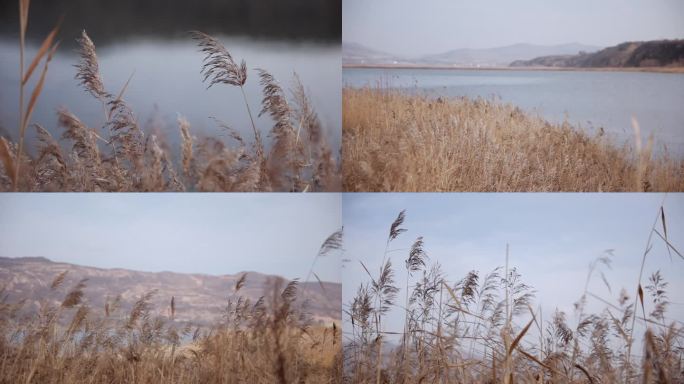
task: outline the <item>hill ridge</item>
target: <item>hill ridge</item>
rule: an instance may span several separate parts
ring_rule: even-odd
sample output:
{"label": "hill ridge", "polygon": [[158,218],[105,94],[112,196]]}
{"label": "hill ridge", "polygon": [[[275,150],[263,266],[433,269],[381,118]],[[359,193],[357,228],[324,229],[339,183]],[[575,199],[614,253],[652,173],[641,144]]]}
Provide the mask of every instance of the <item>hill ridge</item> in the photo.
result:
{"label": "hill ridge", "polygon": [[483,66],[487,67],[502,66],[508,66],[511,62],[522,59],[531,59],[542,55],[555,54],[573,54],[582,51],[599,51],[601,47],[575,43],[567,43],[551,45],[520,43],[488,48],[457,48],[439,53],[427,54],[410,57],[406,55],[397,55],[377,50],[355,42],[342,42],[342,48],[343,64],[351,65],[358,64],[368,65],[399,64],[409,65],[462,66]]}
{"label": "hill ridge", "polygon": [[[153,303],[157,311],[164,311],[174,296],[179,322],[185,322],[201,325],[207,325],[216,321],[227,304],[229,298],[235,298],[235,284],[242,275],[247,274],[245,283],[238,293],[245,298],[255,301],[268,294],[271,286],[279,278],[286,282],[291,281],[281,276],[264,274],[252,271],[244,271],[234,274],[217,275],[170,272],[147,272],[120,268],[108,269],[52,261],[43,257],[32,257],[16,258],[0,257],[0,279],[3,283],[5,296],[9,302],[17,302],[26,298],[28,305],[27,311],[38,311],[41,299],[59,303],[70,289],[83,279],[87,279],[84,291],[86,302],[94,309],[104,308],[108,298],[121,296],[121,309],[127,311],[139,297],[148,292],[157,290]],[[299,282],[300,295],[306,292],[300,299],[309,303],[308,310],[316,321],[323,323],[337,322],[341,321],[341,284],[330,282],[309,282]],[[50,286],[55,277],[64,271],[68,271],[64,282],[58,290],[52,290]]]}
{"label": "hill ridge", "polygon": [[517,60],[511,63],[510,67],[556,67],[579,68],[604,68],[608,67],[623,68],[654,67],[684,67],[684,39],[675,39],[673,40],[630,41],[609,47],[593,53],[581,52],[575,55],[554,55],[542,56],[527,60]]}

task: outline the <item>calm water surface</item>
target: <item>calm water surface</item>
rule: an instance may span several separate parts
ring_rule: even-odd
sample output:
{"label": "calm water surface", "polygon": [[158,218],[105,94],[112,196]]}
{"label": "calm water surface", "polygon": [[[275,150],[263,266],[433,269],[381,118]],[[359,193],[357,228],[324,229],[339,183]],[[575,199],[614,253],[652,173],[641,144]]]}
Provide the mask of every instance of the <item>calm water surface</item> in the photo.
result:
{"label": "calm water surface", "polygon": [[[195,135],[222,133],[210,116],[222,120],[251,140],[253,133],[239,88],[218,84],[207,90],[200,74],[203,57],[191,38],[176,40],[130,39],[97,48],[101,72],[106,89],[116,95],[133,73],[132,79],[123,97],[132,108],[142,127],[162,126],[167,131],[166,139],[173,145],[178,145],[179,138],[177,120],[178,113],[189,119]],[[290,87],[294,71],[298,74],[308,92],[335,149],[339,148],[341,131],[341,97],[340,44],[288,41],[270,41],[218,36],[237,61],[245,58],[249,71],[245,89],[252,111],[256,115],[260,109],[262,96],[255,68],[263,68],[272,73],[285,89]],[[77,53],[72,48],[61,48],[50,65],[44,88],[30,122],[41,124],[57,136],[61,135],[55,111],[59,107],[66,107],[91,127],[100,127],[104,119],[103,105],[82,89],[74,78],[78,59]],[[18,44],[15,40],[0,39],[0,133],[17,139],[19,65]],[[255,121],[264,134],[271,128],[273,121],[266,115]],[[38,46],[31,46],[26,57],[32,58]]]}
{"label": "calm water surface", "polygon": [[592,133],[601,127],[620,143],[627,141],[634,143],[634,133],[631,123],[631,116],[636,117],[640,125],[643,137],[653,133],[659,151],[665,144],[670,153],[684,156],[684,74],[633,72],[527,71],[400,69],[343,69],[343,85],[355,87],[384,85],[403,89],[412,92],[421,92],[442,96],[460,96],[494,98],[517,105],[527,111],[554,122],[568,121]]}

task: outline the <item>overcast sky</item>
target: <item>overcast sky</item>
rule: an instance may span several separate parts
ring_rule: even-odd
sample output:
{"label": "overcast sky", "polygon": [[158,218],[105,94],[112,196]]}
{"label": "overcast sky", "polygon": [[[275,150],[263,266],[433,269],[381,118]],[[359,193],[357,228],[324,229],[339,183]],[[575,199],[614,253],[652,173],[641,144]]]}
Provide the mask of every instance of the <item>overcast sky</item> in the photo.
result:
{"label": "overcast sky", "polygon": [[684,0],[572,0],[553,1],[545,0],[481,0],[477,1],[437,0],[418,1],[412,0],[343,0],[343,41],[360,43],[369,47],[395,54],[412,55],[439,53],[458,48],[489,48],[521,43],[549,45],[575,42],[600,46],[610,46],[626,41],[672,38],[684,38]]}
{"label": "overcast sky", "polygon": [[[232,274],[247,270],[279,275],[289,278],[305,278],[322,241],[341,227],[340,194],[272,194],[268,193],[228,194],[71,194],[0,194],[0,257],[41,256],[57,261],[106,268],[122,268],[146,271],[168,271],[189,273]],[[315,271],[322,280],[340,282],[340,255],[332,253],[330,257],[318,259]]]}
{"label": "overcast sky", "polygon": [[[418,236],[424,236],[425,247],[431,262],[439,262],[451,285],[461,279],[471,270],[477,270],[483,275],[505,264],[506,243],[510,244],[509,267],[516,267],[523,280],[537,291],[535,305],[541,305],[545,320],[549,319],[556,308],[566,312],[570,321],[574,318],[573,304],[580,298],[587,275],[589,263],[607,250],[614,249],[612,269],[603,269],[611,288],[610,292],[597,273],[589,286],[590,291],[615,304],[621,288],[625,288],[633,301],[641,261],[648,237],[663,198],[662,194],[485,194],[345,194],[343,198],[345,233],[345,248],[343,273],[343,302],[346,307],[353,298],[359,285],[370,280],[360,262],[364,263],[374,275],[378,275],[390,226],[402,209],[406,209],[405,232],[391,243],[389,256],[394,267],[397,287],[406,287],[406,273],[404,263],[410,246]],[[669,284],[668,292],[671,303],[667,316],[684,322],[684,260],[673,254],[672,262],[662,242],[654,237],[654,245],[647,259],[642,286],[648,285],[647,277],[658,269]],[[665,200],[666,223],[671,242],[681,250],[684,246],[684,194],[669,194]],[[386,323],[386,331],[402,331],[404,315],[396,309]],[[600,311],[606,306],[591,298],[588,305],[592,311]],[[406,291],[402,288],[397,296],[402,307]],[[411,280],[412,286],[420,275]]]}

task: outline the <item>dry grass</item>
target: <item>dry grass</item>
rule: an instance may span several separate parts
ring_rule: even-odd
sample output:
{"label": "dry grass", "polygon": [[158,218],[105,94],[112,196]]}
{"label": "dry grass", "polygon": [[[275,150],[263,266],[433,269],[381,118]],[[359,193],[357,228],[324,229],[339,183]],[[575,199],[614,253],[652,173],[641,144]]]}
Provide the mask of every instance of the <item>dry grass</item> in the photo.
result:
{"label": "dry grass", "polygon": [[[211,329],[173,322],[176,311],[172,303],[168,310],[155,311],[150,302],[155,292],[150,292],[139,299],[128,313],[122,313],[115,300],[107,302],[105,308],[92,308],[84,299],[85,281],[81,282],[66,292],[60,305],[54,305],[44,297],[37,315],[22,311],[24,302],[8,303],[5,298],[0,304],[0,383],[296,383],[336,383],[341,375],[341,346],[336,326],[311,326],[304,310],[294,304],[298,292],[296,281],[284,285],[283,280],[275,280],[263,299],[255,303],[238,295],[239,288],[229,299],[223,316]],[[52,295],[60,295],[61,283],[52,284]]]}
{"label": "dry grass", "polygon": [[[249,278],[247,274],[241,275],[231,292],[226,292],[227,302],[221,317],[212,326],[202,327],[175,320],[178,315],[175,296],[170,298],[168,307],[156,310],[151,303],[154,296],[164,292],[152,291],[142,295],[127,312],[120,307],[120,298],[107,299],[103,308],[94,308],[86,299],[87,281],[81,280],[68,289],[63,289],[67,271],[63,271],[50,285],[50,293],[40,299],[38,312],[27,308],[34,302],[9,302],[4,290],[0,290],[0,383],[281,383],[301,383],[324,384],[341,383],[342,373],[341,332],[336,324],[314,326],[308,310],[306,290],[300,290],[297,280],[288,281],[278,278],[271,279],[266,285],[263,296],[254,302],[239,293]],[[340,248],[342,235],[340,230],[326,240],[314,260]]]}
{"label": "dry grass", "polygon": [[[345,335],[344,370],[345,382],[358,383],[608,383],[684,383],[684,329],[681,321],[667,318],[668,284],[656,270],[642,289],[641,275],[635,287],[633,303],[624,288],[616,298],[603,298],[588,289],[590,280],[598,274],[608,286],[603,271],[610,266],[612,253],[607,251],[591,263],[584,289],[575,305],[574,321],[567,321],[565,313],[557,311],[544,319],[541,308],[533,308],[535,290],[524,282],[517,268],[509,268],[507,249],[505,266],[484,274],[474,270],[458,281],[450,280],[438,263],[430,263],[422,236],[418,237],[407,252],[405,263],[406,297],[399,300],[395,271],[386,250],[379,272],[375,275],[362,264],[368,275],[368,282],[361,285],[345,310],[345,322],[350,328]],[[674,257],[684,258],[669,242],[666,235],[665,213],[661,206],[651,231],[661,239]],[[390,228],[387,246],[402,232],[405,213],[401,212]],[[385,317],[400,315],[404,318],[403,330],[383,328]],[[606,307],[599,313],[589,313],[586,307],[589,299]],[[636,340],[642,340],[643,350],[632,352]],[[650,236],[644,255],[648,253],[656,236]],[[395,344],[383,348],[386,339],[393,339]]]}
{"label": "dry grass", "polygon": [[[258,73],[263,91],[262,110],[259,115],[267,114],[275,122],[269,134],[272,140],[271,148],[265,147],[243,89],[249,72],[244,60],[237,64],[226,48],[216,39],[200,32],[192,34],[205,58],[202,74],[209,86],[220,85],[240,88],[251,120],[252,140],[247,140],[225,122],[216,121],[218,126],[228,131],[229,141],[212,137],[198,139],[193,136],[190,124],[180,116],[178,130],[182,141],[180,153],[175,156],[157,135],[144,132],[139,125],[131,107],[123,100],[127,84],[117,94],[105,89],[99,69],[96,46],[84,31],[79,39],[80,57],[75,77],[84,90],[102,103],[106,122],[100,127],[88,127],[65,108],[58,112],[59,125],[63,133],[59,143],[44,128],[34,124],[40,138],[33,157],[25,149],[25,138],[31,115],[40,94],[50,61],[58,45],[54,43],[57,27],[49,34],[32,63],[26,68],[24,64],[24,39],[29,1],[23,0],[21,4],[20,66],[21,76],[18,144],[0,137],[0,191],[293,191],[340,191],[339,167],[320,122],[301,83],[296,75],[289,95],[267,71],[259,69]],[[24,110],[24,86],[41,61],[45,66]]]}
{"label": "dry grass", "polygon": [[345,191],[684,191],[684,160],[672,158],[665,153],[656,157],[651,154],[652,140],[637,149],[616,146],[604,135],[590,136],[567,124],[551,124],[539,118],[529,116],[514,106],[480,99],[474,100],[463,98],[447,99],[408,95],[395,90],[366,88],[362,89],[344,88],[343,93],[343,187]]}

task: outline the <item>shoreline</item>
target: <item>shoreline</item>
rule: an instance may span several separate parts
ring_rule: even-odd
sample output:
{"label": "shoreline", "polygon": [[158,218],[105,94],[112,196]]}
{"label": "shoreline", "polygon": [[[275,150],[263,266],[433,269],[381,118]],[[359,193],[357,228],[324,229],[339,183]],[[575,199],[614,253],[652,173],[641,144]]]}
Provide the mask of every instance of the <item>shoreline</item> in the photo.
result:
{"label": "shoreline", "polygon": [[541,67],[537,66],[531,67],[478,67],[437,65],[385,64],[342,64],[342,69],[412,69],[435,70],[453,70],[460,71],[464,70],[479,71],[549,71],[572,72],[640,72],[657,73],[684,74],[684,67]]}

